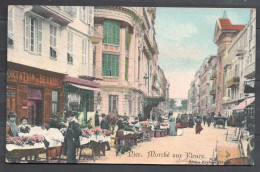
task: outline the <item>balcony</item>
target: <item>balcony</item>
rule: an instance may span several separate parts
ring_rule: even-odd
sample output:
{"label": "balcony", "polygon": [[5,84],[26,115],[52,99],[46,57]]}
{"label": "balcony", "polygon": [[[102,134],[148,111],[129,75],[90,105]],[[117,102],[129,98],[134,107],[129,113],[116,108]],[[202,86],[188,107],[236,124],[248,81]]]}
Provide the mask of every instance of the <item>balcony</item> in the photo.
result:
{"label": "balcony", "polygon": [[216,89],[212,89],[210,92],[210,95],[216,95]]}
{"label": "balcony", "polygon": [[211,75],[210,76],[211,81],[212,80],[216,79],[217,75],[217,72],[216,71],[212,71]]}
{"label": "balcony", "polygon": [[245,75],[244,74],[245,78],[250,79],[256,78],[255,77],[255,62],[251,64],[245,68],[245,73],[244,71]]}
{"label": "balcony", "polygon": [[244,53],[244,51],[240,49],[239,49],[235,51],[235,55],[238,56],[242,56]]}
{"label": "balcony", "polygon": [[98,33],[97,28],[97,26],[94,27],[90,26],[89,31],[90,39],[91,37],[91,42],[94,44],[98,44],[103,38],[102,34]]}
{"label": "balcony", "polygon": [[44,17],[45,18],[50,19],[54,22],[58,23],[63,26],[65,26],[72,22],[75,15],[76,14],[75,9],[76,8],[69,7],[66,10],[64,6],[43,6],[35,5],[37,6],[33,6],[32,11],[33,12]]}
{"label": "balcony", "polygon": [[231,80],[226,81],[226,86],[229,88],[234,86],[239,85],[240,77],[234,77],[230,79]]}

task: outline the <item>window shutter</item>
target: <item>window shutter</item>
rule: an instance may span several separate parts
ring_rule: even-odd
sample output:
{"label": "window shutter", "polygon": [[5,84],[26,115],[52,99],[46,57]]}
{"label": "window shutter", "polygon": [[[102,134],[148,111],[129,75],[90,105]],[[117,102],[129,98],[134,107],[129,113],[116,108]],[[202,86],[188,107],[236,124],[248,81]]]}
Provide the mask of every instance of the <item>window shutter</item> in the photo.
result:
{"label": "window shutter", "polygon": [[119,56],[117,55],[115,55],[115,75],[113,76],[119,76]]}
{"label": "window shutter", "polygon": [[71,35],[70,39],[71,37],[71,53],[73,53],[73,34],[69,34]]}
{"label": "window shutter", "polygon": [[80,20],[84,21],[83,20],[83,11],[84,7],[82,6],[81,8],[80,6],[79,15]]}
{"label": "window shutter", "polygon": [[95,8],[91,6],[90,8],[89,6],[89,24],[92,25],[93,21],[93,17],[92,19],[93,15],[93,8]]}
{"label": "window shutter", "polygon": [[24,31],[25,31],[24,35],[25,39],[24,46],[25,44],[25,50],[27,50],[28,52],[29,48],[29,41],[30,27],[30,17],[27,15],[25,15],[25,27]]}
{"label": "window shutter", "polygon": [[38,54],[42,54],[42,34],[43,24],[42,20],[38,20]]}

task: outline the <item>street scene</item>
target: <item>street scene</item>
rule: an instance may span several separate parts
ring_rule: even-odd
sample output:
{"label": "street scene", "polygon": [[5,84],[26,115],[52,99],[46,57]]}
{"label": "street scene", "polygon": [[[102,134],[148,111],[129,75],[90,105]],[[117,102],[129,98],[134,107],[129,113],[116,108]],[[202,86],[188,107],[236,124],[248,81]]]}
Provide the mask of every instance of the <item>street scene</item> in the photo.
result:
{"label": "street scene", "polygon": [[8,10],[8,28],[6,114],[6,163],[72,163],[127,164],[204,165],[254,165],[255,103],[255,63],[256,9],[186,8],[100,6],[50,6],[28,5],[9,5]]}

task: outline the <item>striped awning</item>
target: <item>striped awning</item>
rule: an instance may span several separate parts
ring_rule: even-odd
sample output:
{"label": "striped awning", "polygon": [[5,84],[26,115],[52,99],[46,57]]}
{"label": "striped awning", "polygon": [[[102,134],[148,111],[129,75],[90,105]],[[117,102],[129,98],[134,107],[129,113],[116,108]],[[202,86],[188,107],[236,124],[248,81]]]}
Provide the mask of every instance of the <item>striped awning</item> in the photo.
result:
{"label": "striped awning", "polygon": [[247,99],[242,102],[236,107],[232,110],[242,110],[246,108],[246,107],[250,105],[255,101],[255,97],[254,97]]}

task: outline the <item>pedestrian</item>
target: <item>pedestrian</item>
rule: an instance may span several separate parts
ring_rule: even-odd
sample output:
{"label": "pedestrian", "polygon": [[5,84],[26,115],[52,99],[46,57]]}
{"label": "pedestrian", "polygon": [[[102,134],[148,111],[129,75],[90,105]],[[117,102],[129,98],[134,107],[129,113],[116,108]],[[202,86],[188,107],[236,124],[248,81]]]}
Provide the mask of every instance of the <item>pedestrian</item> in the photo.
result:
{"label": "pedestrian", "polygon": [[[102,131],[104,129],[109,130],[109,123],[107,119],[106,118],[106,114],[103,113],[102,115],[101,126]],[[110,146],[108,141],[105,142],[107,149],[108,152],[110,150]]]}
{"label": "pedestrian", "polygon": [[121,115],[119,115],[119,118],[117,122],[118,130],[120,130],[124,128],[123,119]]}
{"label": "pedestrian", "polygon": [[98,111],[96,111],[95,116],[95,125],[96,127],[100,125],[99,118]]}
{"label": "pedestrian", "polygon": [[195,129],[195,133],[198,134],[199,133],[200,135],[200,133],[203,129],[201,125],[202,121],[200,116],[196,116],[198,117],[195,119],[196,124]]}
{"label": "pedestrian", "polygon": [[172,136],[176,136],[177,134],[176,135],[175,123],[175,119],[172,115],[169,120],[170,124],[169,135]]}
{"label": "pedestrian", "polygon": [[6,124],[7,124],[6,127],[6,136],[7,138],[12,137],[18,137],[18,134],[19,130],[17,126],[15,121],[17,116],[18,115],[14,112],[10,112],[8,115],[8,120]]}
{"label": "pedestrian", "polygon": [[80,142],[79,137],[80,135],[81,137],[82,133],[80,126],[76,121],[75,123],[75,117],[77,114],[78,113],[74,112],[69,111],[65,113],[65,117],[68,123],[68,127],[66,131],[64,141],[65,153],[67,156],[67,163],[76,163],[76,148],[80,146]]}
{"label": "pedestrian", "polygon": [[21,117],[20,123],[22,123],[18,126],[20,134],[21,133],[29,133],[31,128],[30,124],[29,126],[28,123],[28,118],[24,117],[22,119]]}
{"label": "pedestrian", "polygon": [[206,120],[206,116],[204,114],[203,118],[203,122],[205,127]]}
{"label": "pedestrian", "polygon": [[207,120],[208,127],[210,127],[211,121],[211,117],[209,116],[208,115]]}
{"label": "pedestrian", "polygon": [[190,116],[189,119],[189,127],[192,128],[193,128],[194,124],[194,120],[192,116]]}

